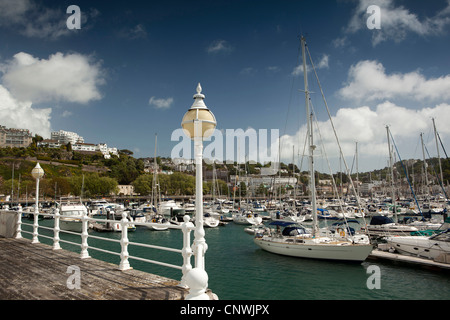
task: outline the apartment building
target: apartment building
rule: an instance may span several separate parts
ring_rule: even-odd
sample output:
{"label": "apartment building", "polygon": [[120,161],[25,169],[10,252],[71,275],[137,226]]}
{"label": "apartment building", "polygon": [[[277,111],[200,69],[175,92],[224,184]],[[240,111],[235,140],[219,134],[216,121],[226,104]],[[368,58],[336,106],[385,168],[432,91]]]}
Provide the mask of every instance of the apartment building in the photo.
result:
{"label": "apartment building", "polygon": [[60,130],[61,131],[53,132],[51,134],[51,140],[55,140],[59,142],[61,144],[66,144],[70,143],[73,145],[80,143],[84,143],[84,141],[83,137],[79,136],[77,133]]}
{"label": "apartment building", "polygon": [[28,147],[32,142],[32,135],[30,131],[26,129],[19,129],[7,128],[4,126],[0,126],[0,147]]}

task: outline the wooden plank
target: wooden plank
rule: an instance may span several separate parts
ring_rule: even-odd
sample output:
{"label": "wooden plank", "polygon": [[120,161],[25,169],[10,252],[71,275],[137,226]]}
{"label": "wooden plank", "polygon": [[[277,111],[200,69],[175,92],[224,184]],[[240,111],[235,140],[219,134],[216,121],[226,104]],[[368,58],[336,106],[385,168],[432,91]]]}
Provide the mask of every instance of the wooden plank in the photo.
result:
{"label": "wooden plank", "polygon": [[[87,259],[80,259],[79,254],[64,250],[53,251],[50,246],[43,244],[31,244],[30,240],[24,239],[12,239],[0,238],[0,300],[7,300],[183,300],[188,293],[186,289],[178,287],[178,281],[136,270],[119,271],[116,265],[91,258]],[[80,270],[80,288],[71,290],[67,285],[67,280],[73,273],[67,273],[69,266],[77,266]]]}

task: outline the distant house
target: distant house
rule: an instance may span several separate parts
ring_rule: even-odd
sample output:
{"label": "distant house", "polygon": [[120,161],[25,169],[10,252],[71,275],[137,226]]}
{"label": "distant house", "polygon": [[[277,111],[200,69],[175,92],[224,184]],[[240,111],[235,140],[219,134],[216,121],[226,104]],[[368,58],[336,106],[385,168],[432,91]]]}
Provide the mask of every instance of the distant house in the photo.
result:
{"label": "distant house", "polygon": [[99,151],[96,145],[95,144],[83,143],[76,143],[72,145],[72,150],[75,151],[93,152],[95,152]]}
{"label": "distant house", "polygon": [[134,194],[134,186],[132,185],[118,185],[118,191],[117,195],[129,196],[133,196]]}

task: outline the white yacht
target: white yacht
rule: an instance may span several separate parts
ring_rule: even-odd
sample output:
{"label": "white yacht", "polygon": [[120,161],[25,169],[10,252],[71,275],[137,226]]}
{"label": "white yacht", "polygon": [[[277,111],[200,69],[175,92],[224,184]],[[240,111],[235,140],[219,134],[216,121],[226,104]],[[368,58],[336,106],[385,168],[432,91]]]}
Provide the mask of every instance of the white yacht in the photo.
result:
{"label": "white yacht", "polygon": [[447,230],[432,236],[406,236],[386,237],[387,244],[400,253],[413,256],[425,258],[434,260],[443,255],[450,255],[450,229]]}
{"label": "white yacht", "polygon": [[319,232],[315,182],[314,151],[316,148],[313,137],[314,129],[312,122],[313,115],[310,109],[310,100],[308,88],[308,75],[306,61],[306,44],[303,36],[301,40],[302,49],[305,91],[305,99],[307,119],[307,132],[309,155],[310,189],[311,195],[311,203],[313,219],[313,226],[311,232],[300,226],[293,226],[292,223],[275,221],[271,223],[277,228],[273,231],[268,228],[262,233],[258,232],[254,238],[254,243],[264,250],[276,254],[297,257],[332,260],[353,261],[362,262],[367,258],[373,249],[369,239],[366,235],[353,235],[345,231],[345,227],[342,231],[333,233],[329,236],[323,235]]}
{"label": "white yacht", "polygon": [[248,225],[258,225],[262,223],[262,217],[261,217],[257,214],[253,213],[253,212],[248,210],[244,210],[244,211],[234,214],[233,215],[233,222],[237,224]]}
{"label": "white yacht", "polygon": [[220,214],[215,212],[211,210],[210,210],[206,212],[205,211],[203,219],[204,227],[213,228],[218,227],[220,223]]}
{"label": "white yacht", "polygon": [[372,236],[376,236],[380,237],[394,235],[410,235],[410,233],[418,231],[418,229],[414,226],[396,223],[392,219],[385,216],[372,216],[370,223],[362,227],[361,231]]}
{"label": "white yacht", "polygon": [[63,230],[77,232],[82,232],[82,220],[81,220],[83,216],[87,216],[88,212],[87,207],[80,203],[72,203],[69,202],[65,203],[61,203],[60,208],[60,216],[61,214],[60,223],[60,228]]}

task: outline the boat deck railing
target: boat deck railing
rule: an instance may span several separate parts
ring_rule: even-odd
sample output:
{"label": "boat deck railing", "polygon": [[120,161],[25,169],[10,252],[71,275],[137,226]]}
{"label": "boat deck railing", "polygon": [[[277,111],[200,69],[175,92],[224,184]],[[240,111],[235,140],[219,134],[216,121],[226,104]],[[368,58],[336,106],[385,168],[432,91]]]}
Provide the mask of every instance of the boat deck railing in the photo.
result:
{"label": "boat deck railing", "polygon": [[[94,250],[118,256],[120,257],[119,270],[123,271],[132,269],[129,259],[133,259],[147,263],[160,265],[166,267],[181,270],[182,275],[179,286],[193,290],[198,292],[198,285],[192,282],[193,277],[187,275],[193,268],[191,262],[191,258],[194,254],[194,250],[191,246],[191,231],[196,229],[189,216],[185,216],[183,221],[180,225],[170,224],[167,228],[180,230],[183,234],[182,245],[182,249],[178,249],[143,243],[130,242],[128,238],[128,225],[151,227],[159,225],[155,223],[140,223],[128,220],[126,213],[123,211],[121,220],[111,220],[94,218],[85,215],[80,218],[82,225],[82,233],[60,229],[60,221],[63,217],[59,213],[57,208],[54,213],[33,212],[28,214],[34,215],[33,224],[22,222],[22,210],[9,212],[17,212],[17,221],[16,238],[22,238],[22,233],[26,233],[32,235],[32,244],[39,243],[39,238],[46,238],[52,240],[53,244],[53,250],[57,250],[61,249],[60,243],[65,243],[81,247],[80,258],[83,259],[90,258],[89,251]],[[130,245],[178,253],[182,256],[183,262],[182,266],[130,255],[128,249]],[[121,236],[120,240],[88,234],[89,224],[93,222],[99,222],[103,223],[108,222],[121,225]],[[121,249],[120,253],[89,245],[89,239],[97,239],[111,242],[120,243]],[[73,235],[77,235],[81,237],[81,243],[60,239],[61,232]],[[54,228],[50,227],[39,225],[39,217],[43,217],[54,218]],[[39,228],[53,232],[53,236],[46,235],[39,232]],[[33,227],[33,231],[22,230],[22,225]],[[193,297],[196,294],[191,292]]]}

